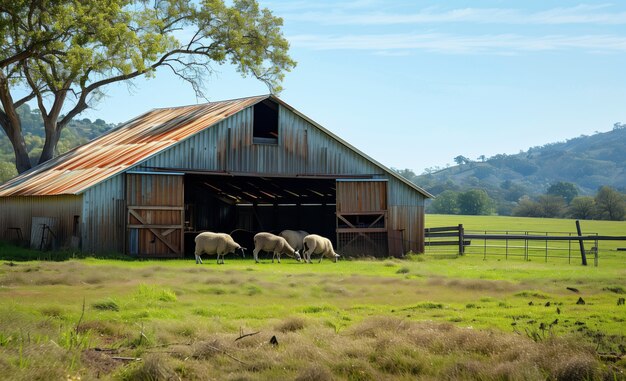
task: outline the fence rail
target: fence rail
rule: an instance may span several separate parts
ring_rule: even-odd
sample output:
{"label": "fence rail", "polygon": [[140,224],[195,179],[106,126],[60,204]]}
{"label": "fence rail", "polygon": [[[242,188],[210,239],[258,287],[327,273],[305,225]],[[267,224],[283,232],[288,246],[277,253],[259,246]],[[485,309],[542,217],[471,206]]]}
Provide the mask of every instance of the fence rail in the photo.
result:
{"label": "fence rail", "polygon": [[[577,233],[565,232],[511,231],[475,231],[465,230],[462,225],[445,227],[429,228],[425,230],[427,254],[438,255],[468,255],[482,254],[485,258],[489,255],[498,255],[507,257],[522,257],[527,261],[532,257],[541,257],[546,261],[550,258],[566,258],[570,263],[573,257],[579,254],[583,265],[587,265],[587,254],[593,255],[594,265],[598,266],[598,247],[600,241],[626,241],[626,236],[608,236],[595,233],[583,235],[577,220]],[[440,249],[448,245],[449,249]]]}

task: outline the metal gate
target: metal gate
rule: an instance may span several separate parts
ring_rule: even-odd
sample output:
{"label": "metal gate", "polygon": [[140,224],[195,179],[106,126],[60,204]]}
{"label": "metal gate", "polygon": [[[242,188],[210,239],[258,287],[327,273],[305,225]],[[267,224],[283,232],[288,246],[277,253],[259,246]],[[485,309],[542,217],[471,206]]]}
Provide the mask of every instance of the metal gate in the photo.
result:
{"label": "metal gate", "polygon": [[350,256],[368,256],[383,257],[388,255],[388,221],[387,180],[383,179],[338,179],[336,184],[337,248],[340,254]]}
{"label": "metal gate", "polygon": [[184,253],[184,175],[176,173],[149,173],[129,172],[126,177],[127,225],[127,252],[132,255],[157,258],[172,257],[182,257]]}

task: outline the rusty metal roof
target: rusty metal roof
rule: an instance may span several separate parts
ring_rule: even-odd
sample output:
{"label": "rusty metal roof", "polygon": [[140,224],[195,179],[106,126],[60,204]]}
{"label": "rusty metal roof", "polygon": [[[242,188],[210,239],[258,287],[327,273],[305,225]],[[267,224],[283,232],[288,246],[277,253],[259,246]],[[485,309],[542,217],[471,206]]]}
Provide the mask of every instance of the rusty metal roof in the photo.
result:
{"label": "rusty metal roof", "polygon": [[106,134],[36,167],[0,185],[0,196],[40,196],[70,194],[78,194],[90,187],[133,166],[151,156],[204,129],[211,126],[248,107],[269,97],[260,96],[181,107],[154,109],[118,127]]}
{"label": "rusty metal roof", "polygon": [[118,127],[106,134],[29,170],[0,186],[0,196],[45,196],[78,194],[95,185],[138,164],[148,158],[201,131],[214,125],[248,107],[269,98],[279,103],[364,157],[427,197],[433,197],[429,193],[361,152],[340,138],[302,114],[272,94],[259,96],[180,107],[154,109]]}

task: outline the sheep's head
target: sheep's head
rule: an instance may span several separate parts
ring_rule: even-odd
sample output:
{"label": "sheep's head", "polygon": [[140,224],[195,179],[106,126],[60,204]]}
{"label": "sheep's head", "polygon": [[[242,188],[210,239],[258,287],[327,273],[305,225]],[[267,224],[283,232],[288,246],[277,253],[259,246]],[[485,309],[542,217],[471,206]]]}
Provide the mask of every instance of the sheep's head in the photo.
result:
{"label": "sheep's head", "polygon": [[299,263],[301,260],[301,256],[298,250],[295,250],[294,253],[295,258]]}
{"label": "sheep's head", "polygon": [[239,254],[243,257],[241,258],[245,258],[245,250],[247,249],[240,246],[236,248],[235,249],[235,255]]}

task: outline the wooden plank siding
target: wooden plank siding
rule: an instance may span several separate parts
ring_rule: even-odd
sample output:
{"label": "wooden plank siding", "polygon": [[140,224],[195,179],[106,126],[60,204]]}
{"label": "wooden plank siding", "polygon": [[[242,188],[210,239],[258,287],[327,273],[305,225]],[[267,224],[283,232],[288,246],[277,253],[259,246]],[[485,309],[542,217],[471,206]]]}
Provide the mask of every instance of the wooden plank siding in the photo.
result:
{"label": "wooden plank siding", "polygon": [[184,253],[184,186],[183,175],[127,173],[127,195],[126,199],[128,212],[127,229],[128,253],[144,257],[182,257]]}

